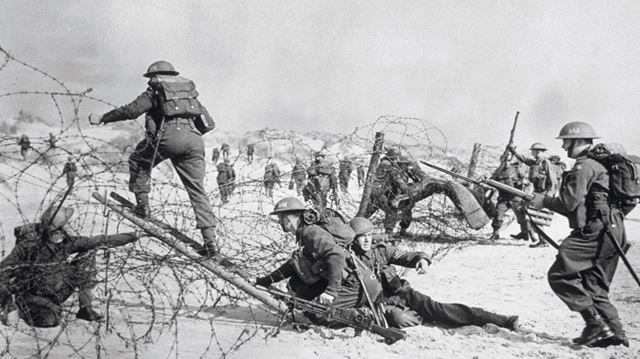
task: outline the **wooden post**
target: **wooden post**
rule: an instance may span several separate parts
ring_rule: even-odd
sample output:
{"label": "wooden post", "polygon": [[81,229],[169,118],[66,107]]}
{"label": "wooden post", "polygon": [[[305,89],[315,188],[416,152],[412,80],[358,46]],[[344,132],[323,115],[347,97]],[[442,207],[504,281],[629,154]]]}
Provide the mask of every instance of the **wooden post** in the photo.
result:
{"label": "wooden post", "polygon": [[357,215],[355,216],[364,216],[367,208],[370,201],[371,187],[372,182],[376,173],[381,153],[383,148],[384,140],[384,133],[378,131],[375,135],[373,150],[370,161],[364,185],[362,197]]}
{"label": "wooden post", "polygon": [[467,174],[467,177],[471,178],[475,177],[475,174],[478,160],[481,149],[481,144],[479,143],[475,143],[473,148],[469,166]]}

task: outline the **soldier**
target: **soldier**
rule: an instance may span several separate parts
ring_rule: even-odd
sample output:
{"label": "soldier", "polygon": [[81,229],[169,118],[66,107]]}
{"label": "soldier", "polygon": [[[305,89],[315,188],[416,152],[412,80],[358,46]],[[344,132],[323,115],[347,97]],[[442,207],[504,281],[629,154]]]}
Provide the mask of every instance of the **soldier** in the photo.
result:
{"label": "soldier", "polygon": [[67,163],[65,165],[63,170],[62,175],[66,175],[66,178],[67,184],[69,188],[73,187],[77,173],[77,168],[75,159],[73,156],[69,156],[68,159]]}
{"label": "soldier", "polygon": [[[88,321],[97,321],[104,317],[92,308],[92,290],[96,284],[96,272],[95,249],[99,247],[117,247],[133,242],[138,238],[132,233],[92,237],[71,236],[67,225],[73,214],[73,209],[52,205],[42,214],[40,222],[28,224],[15,228],[16,244],[10,254],[0,262],[0,312],[13,306],[12,297],[14,298],[21,318],[28,324],[35,327],[54,327],[59,325],[62,314],[62,305],[77,289],[78,293],[79,307],[76,318]],[[69,257],[75,253],[79,254],[69,262]]]}
{"label": "soldier", "polygon": [[251,163],[252,163],[254,156],[254,144],[248,144],[247,147],[247,154],[248,162]]}
{"label": "soldier", "polygon": [[357,175],[358,185],[361,189],[363,187],[365,180],[365,167],[364,163],[360,162],[359,162],[357,166]]}
{"label": "soldier", "polygon": [[348,190],[348,184],[353,167],[351,160],[347,157],[339,162],[339,172],[338,177],[341,190],[346,193]]}
{"label": "soldier", "polygon": [[223,159],[229,159],[229,157],[230,145],[226,143],[223,143],[221,147],[221,148]]}
{"label": "soldier", "polygon": [[567,167],[566,163],[561,160],[560,156],[556,155],[553,155],[548,158],[551,163],[554,167],[556,176],[557,184],[557,186],[558,190],[561,186],[563,173],[566,171]]}
{"label": "soldier", "polygon": [[[508,209],[512,209],[517,221],[520,226],[520,231],[522,235],[512,235],[512,238],[528,240],[530,231],[530,224],[526,219],[526,210],[524,202],[520,199],[502,191],[498,191],[498,196],[492,223],[493,234],[489,239],[493,241],[500,239],[499,231],[504,221],[504,217]],[[510,164],[506,169],[495,174],[495,180],[521,190],[527,190],[528,186],[528,181],[526,172],[520,162],[516,161]]]}
{"label": "soldier", "polygon": [[216,147],[215,147],[212,152],[212,157],[211,159],[214,165],[216,165],[218,161],[220,156],[220,152],[218,148]]}
{"label": "soldier", "polygon": [[293,189],[295,183],[296,192],[299,197],[302,193],[302,189],[306,186],[306,174],[305,167],[301,159],[297,158],[294,166],[291,173],[291,179],[289,185],[289,189]]}
{"label": "soldier", "polygon": [[333,235],[317,224],[310,224],[305,221],[303,214],[307,210],[301,201],[293,197],[287,197],[277,202],[271,215],[277,215],[279,223],[283,231],[294,235],[299,248],[295,251],[290,259],[277,269],[268,275],[256,279],[256,284],[265,287],[285,279],[289,279],[288,286],[297,296],[306,299],[312,299],[318,297],[318,301],[323,304],[331,304],[341,291],[342,283],[342,273],[346,266],[344,249],[338,245]]}
{"label": "soldier", "polygon": [[[555,197],[558,187],[558,183],[554,167],[545,155],[547,149],[544,144],[537,142],[531,145],[530,150],[533,158],[517,153],[514,147],[509,146],[509,151],[520,161],[529,167],[529,171],[528,178],[534,193],[539,193],[545,196]],[[521,232],[516,235],[511,235],[515,239],[525,239],[532,234]],[[529,247],[548,246],[545,240],[539,240]],[[529,220],[525,218],[526,222]]]}
{"label": "soldier", "polygon": [[[143,76],[149,78],[149,87],[131,103],[110,111],[99,117],[95,115],[89,116],[92,124],[108,123],[136,118],[146,112],[146,136],[136,147],[129,159],[129,168],[130,172],[129,189],[135,194],[137,203],[134,213],[144,218],[150,214],[149,204],[150,176],[152,168],[166,159],[170,159],[188,194],[195,214],[196,226],[202,233],[204,244],[200,254],[205,255],[214,255],[216,251],[215,244],[215,217],[204,187],[204,178],[206,171],[204,144],[201,134],[210,130],[215,126],[205,107],[200,104],[196,97],[195,84],[190,80],[179,76],[170,62],[158,61],[150,65],[147,71]],[[189,98],[182,98],[188,93]]]}
{"label": "soldier", "polygon": [[49,137],[48,141],[50,146],[50,148],[56,148],[57,146],[57,139],[53,133],[49,133]]}
{"label": "soldier", "polygon": [[26,160],[26,157],[29,150],[31,146],[29,137],[25,134],[23,134],[20,139],[19,138],[18,144],[20,147],[20,152],[23,158],[23,160]]}
{"label": "soldier", "polygon": [[393,265],[397,265],[418,270],[423,272],[431,263],[428,255],[423,252],[407,252],[393,244],[384,241],[384,235],[373,235],[374,227],[369,220],[363,217],[355,217],[349,222],[356,236],[352,246],[353,251],[359,264],[371,270],[380,284],[378,293],[369,293],[373,300],[384,302],[385,311],[384,315],[391,326],[400,328],[419,325],[425,321],[457,326],[470,325],[482,326],[489,323],[515,331],[519,329],[518,316],[506,316],[486,311],[480,308],[455,303],[439,303],[428,296],[412,288],[408,281],[400,278]]}
{"label": "soldier", "polygon": [[594,139],[598,138],[592,127],[586,123],[577,121],[566,124],[560,131],[558,138],[563,140],[562,147],[566,151],[569,158],[575,159],[575,164],[565,178],[558,197],[545,196],[536,192],[534,199],[528,204],[537,209],[546,208],[566,216],[572,231],[562,242],[555,260],[548,272],[548,279],[551,289],[571,310],[580,313],[586,324],[580,337],[574,339],[574,343],[590,346],[603,347],[611,345],[629,345],[616,309],[609,300],[608,293],[615,272],[619,257],[612,242],[617,241],[622,248],[628,248],[623,218],[632,207],[627,207],[628,203],[609,197],[609,174],[603,165],[589,155]]}
{"label": "soldier", "polygon": [[370,202],[363,216],[368,218],[372,215],[379,209],[385,211],[385,217],[383,221],[386,234],[392,234],[400,216],[400,230],[399,235],[407,235],[407,229],[410,225],[412,220],[412,211],[414,204],[411,200],[401,202],[400,206],[397,209],[393,204],[394,199],[399,196],[407,193],[410,185],[408,173],[410,161],[399,153],[397,150],[391,148],[387,151],[386,156],[381,159],[379,164],[372,184]]}
{"label": "soldier", "polygon": [[220,193],[222,204],[228,203],[228,198],[232,193],[232,187],[234,186],[235,176],[235,172],[233,168],[229,163],[229,159],[225,159],[217,165],[217,169],[218,173],[216,178],[218,185]]}
{"label": "soldier", "polygon": [[273,189],[275,184],[280,185],[280,171],[276,163],[269,160],[269,163],[265,167],[265,171],[263,179],[266,192],[268,197],[273,198]]}
{"label": "soldier", "polygon": [[303,190],[304,199],[312,201],[316,207],[326,208],[328,203],[327,200],[327,196],[330,190],[332,191],[334,197],[334,201],[337,200],[337,180],[334,165],[325,159],[325,154],[320,151],[315,153],[314,160],[307,169],[307,174],[308,180],[307,184]]}

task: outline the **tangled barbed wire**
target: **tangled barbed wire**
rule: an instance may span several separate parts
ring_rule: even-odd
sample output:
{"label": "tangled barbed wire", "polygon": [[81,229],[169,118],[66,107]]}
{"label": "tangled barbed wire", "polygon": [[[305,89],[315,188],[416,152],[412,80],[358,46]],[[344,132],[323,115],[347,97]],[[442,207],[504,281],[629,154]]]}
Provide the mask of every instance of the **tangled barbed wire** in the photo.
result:
{"label": "tangled barbed wire", "polygon": [[[269,337],[278,321],[265,319],[265,310],[243,292],[206,271],[196,262],[182,256],[151,238],[143,238],[134,244],[114,249],[97,250],[97,271],[93,286],[106,320],[89,324],[74,320],[75,300],[66,301],[60,326],[52,329],[35,329],[22,322],[0,327],[0,356],[12,358],[70,355],[84,357],[100,357],[122,352],[133,352],[137,358],[153,343],[165,342],[163,355],[179,355],[187,350],[194,356],[215,355],[224,357],[255,336]],[[0,223],[2,258],[12,247],[11,229],[25,223],[35,222],[55,196],[68,190],[61,176],[64,163],[71,157],[78,161],[79,175],[64,205],[75,208],[77,214],[70,224],[77,235],[92,236],[138,230],[132,225],[90,198],[93,192],[104,194],[113,191],[123,194],[127,184],[126,159],[145,130],[134,120],[108,132],[88,127],[84,120],[83,104],[94,102],[114,107],[109,101],[90,96],[91,88],[75,92],[58,78],[13,56],[0,45],[0,76],[9,69],[16,73],[33,72],[52,85],[52,90],[18,90],[13,82],[0,96],[0,100],[22,96],[33,97],[35,102],[47,97],[56,120],[46,120],[24,111],[0,124],[0,195],[3,199],[5,215]],[[263,180],[264,165],[270,160],[278,162],[284,170],[282,176],[287,178],[296,159],[307,160],[313,152],[324,148],[330,152],[336,162],[346,156],[359,163],[367,163],[372,151],[374,133],[385,132],[385,145],[397,148],[412,158],[446,160],[448,144],[446,137],[438,128],[426,120],[393,116],[381,116],[370,124],[359,127],[345,136],[264,129],[234,136],[227,134],[225,140],[239,148],[231,161],[238,169],[238,179],[229,202],[223,204],[214,182],[215,166],[208,166],[206,185],[218,222],[216,229],[220,251],[237,262],[251,275],[262,275],[287,259],[295,246],[268,215],[277,199],[296,194],[285,186],[276,189],[273,198],[266,196]],[[462,240],[475,235],[460,218],[451,202],[444,195],[434,195],[416,204],[411,229],[416,239],[405,244],[429,252],[438,260],[466,243]],[[188,197],[171,167],[165,163],[153,169],[152,214],[196,239],[195,222]],[[351,190],[340,193],[340,210],[350,218],[357,212],[362,191],[352,185]],[[201,347],[189,342],[189,324],[208,328],[208,338]],[[230,312],[242,317],[231,330],[221,328],[223,315]],[[255,146],[255,160],[249,164],[242,149],[249,143]],[[29,134],[30,143],[26,151],[17,144],[21,134]],[[379,225],[383,213],[378,213],[371,219]],[[434,241],[444,237],[454,240]],[[212,139],[204,139],[211,146]]]}

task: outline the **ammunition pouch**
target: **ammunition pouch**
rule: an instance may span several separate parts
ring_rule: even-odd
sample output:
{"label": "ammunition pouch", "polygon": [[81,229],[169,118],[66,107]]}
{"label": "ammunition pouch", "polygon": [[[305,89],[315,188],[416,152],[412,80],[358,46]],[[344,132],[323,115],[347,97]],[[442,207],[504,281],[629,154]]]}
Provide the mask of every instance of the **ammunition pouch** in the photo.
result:
{"label": "ammunition pouch", "polygon": [[320,273],[326,272],[326,263],[322,261],[316,261],[312,260],[306,255],[302,249],[294,251],[290,260],[296,273],[301,280],[306,284],[314,284],[318,282],[322,277]]}

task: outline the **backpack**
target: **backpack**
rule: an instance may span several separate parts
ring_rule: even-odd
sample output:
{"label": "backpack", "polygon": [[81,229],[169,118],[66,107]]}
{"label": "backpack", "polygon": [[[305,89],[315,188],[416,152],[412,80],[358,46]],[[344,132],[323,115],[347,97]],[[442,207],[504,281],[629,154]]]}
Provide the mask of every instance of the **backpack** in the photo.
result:
{"label": "backpack", "polygon": [[607,169],[609,176],[609,194],[611,202],[616,202],[630,200],[636,200],[640,198],[640,156],[629,155],[613,151],[610,146],[603,144],[596,144],[589,152],[588,156],[594,159],[600,163]]}
{"label": "backpack", "polygon": [[355,233],[342,214],[335,210],[327,207],[322,213],[320,213],[314,209],[308,209],[303,214],[303,219],[306,224],[316,224],[331,234],[338,245],[344,248],[348,248],[355,238]]}
{"label": "backpack", "polygon": [[196,128],[201,134],[205,134],[215,128],[215,123],[204,106],[200,102],[197,98],[199,94],[195,88],[195,84],[191,80],[178,76],[156,75],[153,79],[152,84],[158,95],[159,102],[162,115],[166,117],[192,117]]}

